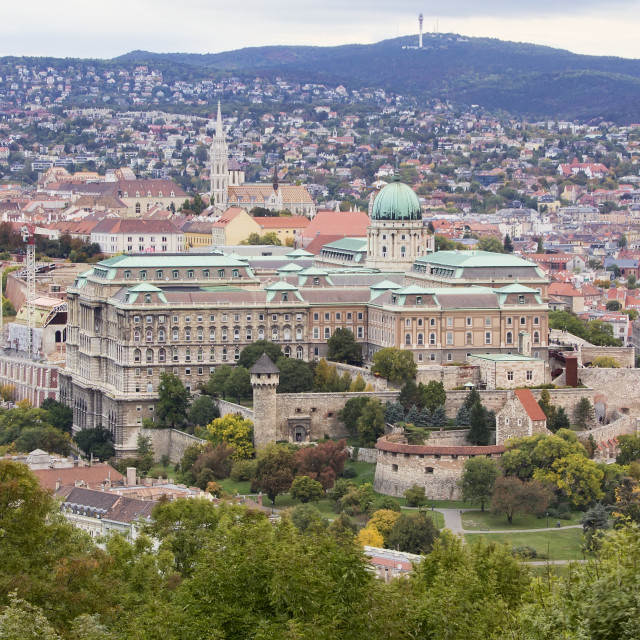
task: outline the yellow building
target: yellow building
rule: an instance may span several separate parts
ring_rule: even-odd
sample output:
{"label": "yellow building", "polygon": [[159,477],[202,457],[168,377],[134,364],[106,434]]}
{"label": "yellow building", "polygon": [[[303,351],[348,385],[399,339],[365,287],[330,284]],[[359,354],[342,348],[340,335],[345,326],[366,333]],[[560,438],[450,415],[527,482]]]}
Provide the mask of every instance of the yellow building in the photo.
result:
{"label": "yellow building", "polygon": [[184,235],[184,244],[185,250],[196,247],[204,247],[212,245],[212,233],[213,223],[211,222],[194,220],[186,223],[181,227]]}
{"label": "yellow building", "polygon": [[260,227],[250,215],[242,209],[237,207],[231,207],[212,225],[212,243],[215,245],[236,245],[247,238],[252,233],[262,234]]}
{"label": "yellow building", "polygon": [[309,219],[304,216],[292,216],[290,217],[255,217],[254,220],[260,227],[260,235],[264,235],[267,233],[274,233],[284,246],[287,240],[294,240],[297,234],[301,234],[309,224]]}

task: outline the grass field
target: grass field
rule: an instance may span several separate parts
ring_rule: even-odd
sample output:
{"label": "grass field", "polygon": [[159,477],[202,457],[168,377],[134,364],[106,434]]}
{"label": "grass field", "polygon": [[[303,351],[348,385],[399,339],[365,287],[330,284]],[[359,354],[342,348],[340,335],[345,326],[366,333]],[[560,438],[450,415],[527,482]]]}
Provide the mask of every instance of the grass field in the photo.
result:
{"label": "grass field", "polygon": [[[506,516],[494,517],[488,512],[473,511],[471,512],[464,512],[461,517],[462,523],[464,529],[481,531],[502,530],[533,529],[543,529],[547,527],[547,518],[538,518],[533,515],[514,515],[512,525],[508,524]],[[560,521],[563,526],[579,524],[580,514],[571,514],[571,519]],[[555,527],[557,519],[553,518],[549,518],[548,522],[550,527]]]}
{"label": "grass field", "polygon": [[583,558],[582,550],[583,538],[581,529],[570,529],[544,532],[518,533],[517,532],[501,534],[495,533],[473,534],[465,534],[465,538],[470,544],[481,536],[486,540],[492,541],[502,544],[506,544],[511,547],[530,546],[537,550],[538,555],[537,560],[577,560]]}

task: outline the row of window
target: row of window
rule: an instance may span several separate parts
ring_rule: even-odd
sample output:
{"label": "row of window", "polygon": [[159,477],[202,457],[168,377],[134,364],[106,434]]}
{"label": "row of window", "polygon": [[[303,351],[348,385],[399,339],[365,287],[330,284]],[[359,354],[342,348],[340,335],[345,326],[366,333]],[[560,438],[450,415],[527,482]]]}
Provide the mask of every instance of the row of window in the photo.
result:
{"label": "row of window", "polygon": [[[454,345],[454,332],[446,332],[446,345]],[[507,331],[505,337],[505,344],[514,344],[514,336],[511,331]],[[473,345],[473,332],[467,332],[465,336],[465,345]],[[488,331],[485,333],[484,342],[486,346],[492,344],[492,332]],[[429,345],[437,345],[437,337],[435,333],[429,333]],[[540,331],[534,331],[532,338],[534,344],[540,344]],[[405,335],[405,346],[412,346],[412,338],[411,334],[407,333]],[[417,333],[417,345],[420,346],[424,344],[424,338],[422,333]]]}
{"label": "row of window", "polygon": [[[169,354],[165,348],[157,349],[157,363],[167,363],[170,356],[172,362],[181,362],[178,348],[173,348]],[[196,362],[204,362],[205,358],[205,350],[199,347],[194,353],[189,347],[185,350],[183,362],[191,362],[193,357]],[[232,355],[234,360],[238,360],[240,356],[240,348],[236,347],[232,353],[224,346],[221,351],[221,361],[228,361]],[[155,363],[156,352],[150,348],[146,348],[144,361],[147,365]],[[133,353],[133,361],[137,364],[143,362],[142,357],[142,350],[136,348]],[[303,359],[304,351],[302,346],[297,346],[294,356],[298,359]],[[216,361],[216,351],[214,346],[209,349],[209,361]],[[283,352],[286,357],[291,357],[293,350],[289,347],[284,347]],[[137,368],[135,373],[140,374]]]}
{"label": "row of window", "polygon": [[[335,321],[342,321],[343,317],[343,312],[335,312]],[[344,314],[347,321],[353,321],[353,312],[347,312]],[[325,311],[324,316],[324,321],[331,321],[331,313]],[[316,312],[313,315],[313,321],[320,321],[320,314]],[[363,320],[363,312],[357,312],[357,320]]]}
{"label": "row of window", "polygon": [[[150,315],[144,316],[145,324],[152,324],[155,318],[159,324],[165,324],[166,320],[166,315],[160,315],[156,316]],[[134,324],[142,324],[142,316],[134,314],[133,319]],[[229,321],[230,314],[221,314],[221,321],[224,323]],[[283,320],[287,322],[291,321],[292,314],[283,314]],[[233,322],[240,322],[240,314],[232,314]],[[244,316],[247,322],[252,322],[253,318],[252,314],[248,313]],[[173,324],[179,324],[179,316],[173,314],[172,319]],[[201,324],[204,320],[204,315],[198,315],[194,319]],[[271,314],[271,321],[278,322],[279,314]],[[261,313],[257,315],[258,321],[265,321],[265,314]],[[217,317],[213,314],[209,314],[209,322],[215,322]],[[183,321],[187,324],[191,322],[192,316],[185,316]],[[296,314],[296,321],[300,322],[303,318],[303,314]]]}
{"label": "row of window", "polygon": [[[450,316],[446,318],[446,327],[454,327],[454,318]],[[492,316],[486,316],[484,322],[485,326],[492,326]],[[469,327],[473,326],[473,317],[466,317],[466,326]],[[506,317],[506,326],[513,326],[513,317]],[[519,321],[520,325],[527,325],[527,317],[521,316]],[[412,318],[405,318],[405,326],[409,328],[412,324]],[[541,319],[537,316],[533,318],[533,325],[539,325]],[[429,321],[430,326],[436,326],[436,318],[430,318]],[[417,318],[417,327],[423,326],[423,318]],[[386,324],[385,319],[387,317],[383,317],[383,324]],[[389,324],[393,324],[391,318]]]}
{"label": "row of window", "polygon": [[[158,331],[157,343],[166,343],[166,332],[161,327]],[[145,342],[150,343],[154,342],[153,330],[148,328],[145,332]],[[292,339],[292,330],[289,328],[284,328],[282,332],[283,340],[287,341]],[[141,342],[142,330],[136,329],[133,333],[133,341],[137,343]],[[229,332],[227,328],[222,328],[220,332],[220,338],[223,342],[229,339]],[[192,337],[192,332],[190,328],[184,328],[184,341],[190,342]],[[253,329],[248,326],[245,330],[245,339],[249,341],[253,339]],[[200,327],[196,332],[196,340],[201,343],[204,339],[204,330]],[[273,327],[271,331],[271,336],[273,340],[278,340],[280,333],[279,328]],[[173,342],[179,342],[179,328],[174,328],[171,333]],[[237,341],[241,339],[241,329],[236,327],[233,331],[233,340]],[[298,327],[295,331],[295,340],[303,340],[303,329]],[[212,326],[209,330],[209,341],[215,341],[216,337],[216,330]],[[261,327],[257,331],[258,339],[265,339],[265,329]],[[325,337],[329,338],[332,336],[328,327],[325,331]],[[362,338],[362,328],[359,328],[358,336]],[[316,337],[317,327],[314,331],[314,337]]]}
{"label": "row of window", "polygon": [[[330,327],[324,327],[323,338],[327,340],[331,338],[333,329]],[[356,336],[361,339],[364,338],[364,329],[361,325],[357,327],[357,332]],[[320,327],[313,327],[313,339],[320,339]]]}
{"label": "row of window", "polygon": [[[194,279],[196,276],[196,269],[188,269],[186,272],[186,279]],[[147,280],[148,274],[148,270],[144,269],[138,272],[138,278],[141,280]],[[223,269],[217,269],[217,278],[227,278],[227,270]],[[164,279],[164,269],[157,269],[155,272],[155,279]],[[203,278],[211,278],[211,269],[202,269],[201,273]],[[176,269],[170,271],[173,279],[180,279],[180,270]],[[230,272],[232,278],[237,278],[241,277],[239,269],[232,269]],[[131,279],[132,275],[132,271],[128,269],[124,271],[124,279]]]}

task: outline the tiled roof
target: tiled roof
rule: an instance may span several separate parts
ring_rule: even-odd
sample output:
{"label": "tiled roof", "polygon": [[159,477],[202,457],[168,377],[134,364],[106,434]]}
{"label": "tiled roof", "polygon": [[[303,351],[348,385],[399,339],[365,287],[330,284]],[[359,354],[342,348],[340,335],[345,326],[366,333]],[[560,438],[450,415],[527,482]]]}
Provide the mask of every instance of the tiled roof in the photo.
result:
{"label": "tiled roof", "polygon": [[527,413],[530,419],[534,421],[542,421],[547,419],[545,414],[534,397],[530,389],[516,389],[515,393],[518,399]]}
{"label": "tiled roof", "polygon": [[293,216],[289,217],[254,217],[254,221],[262,228],[279,228],[302,229],[306,228],[309,223],[309,219],[303,216]]}
{"label": "tiled roof", "polygon": [[250,374],[275,374],[279,373],[279,369],[277,367],[269,357],[266,353],[263,353],[250,370]]}
{"label": "tiled roof", "polygon": [[376,444],[376,448],[382,451],[401,453],[429,455],[478,455],[478,456],[503,453],[506,447],[500,445],[486,446],[458,446],[454,447],[448,446],[431,446],[413,445],[398,443],[381,438]]}
{"label": "tiled roof", "polygon": [[59,479],[61,486],[74,486],[76,481],[84,481],[87,486],[96,486],[108,479],[113,483],[119,483],[124,480],[124,476],[108,464],[95,464],[91,466],[56,469],[42,469],[33,471],[42,486],[47,489],[55,489],[56,483]]}
{"label": "tiled roof", "polygon": [[364,212],[359,211],[355,212],[344,212],[320,211],[314,217],[303,233],[303,238],[312,239],[319,235],[339,237],[363,237],[367,235],[367,229],[371,223],[368,215]]}

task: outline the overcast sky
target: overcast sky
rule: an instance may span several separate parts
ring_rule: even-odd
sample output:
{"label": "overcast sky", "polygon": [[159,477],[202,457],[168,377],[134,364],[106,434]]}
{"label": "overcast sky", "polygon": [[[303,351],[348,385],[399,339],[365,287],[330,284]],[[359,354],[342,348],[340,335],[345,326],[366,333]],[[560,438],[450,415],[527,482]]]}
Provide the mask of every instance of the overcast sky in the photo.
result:
{"label": "overcast sky", "polygon": [[250,46],[307,44],[314,45],[334,45],[352,43],[368,43],[418,32],[417,14],[424,13],[424,31],[434,31],[437,22],[439,31],[549,45],[581,53],[640,58],[640,0],[583,0],[577,4],[555,0],[433,0],[423,3],[404,0],[244,0],[238,2],[211,0],[113,0],[98,2],[71,0],[53,3],[48,0],[23,0],[4,3],[1,10],[0,55],[38,55],[110,58],[138,48],[158,52],[187,52],[204,53],[226,51]]}

